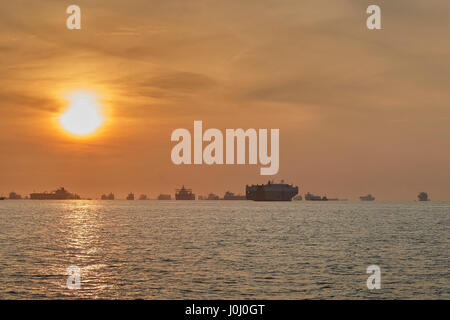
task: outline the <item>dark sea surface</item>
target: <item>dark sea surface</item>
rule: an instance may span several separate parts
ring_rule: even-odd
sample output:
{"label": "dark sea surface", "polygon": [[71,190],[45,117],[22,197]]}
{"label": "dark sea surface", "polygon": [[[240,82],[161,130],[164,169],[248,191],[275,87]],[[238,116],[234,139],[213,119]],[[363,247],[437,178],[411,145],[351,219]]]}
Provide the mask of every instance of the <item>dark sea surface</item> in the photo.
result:
{"label": "dark sea surface", "polygon": [[[230,201],[44,201],[0,201],[0,299],[104,298],[109,299],[400,299],[450,299],[450,202],[318,202],[297,201],[278,203],[274,202]],[[368,290],[366,283],[369,276],[365,271],[370,264],[381,268],[381,290]],[[81,271],[81,289],[68,290],[66,268],[77,265]]]}

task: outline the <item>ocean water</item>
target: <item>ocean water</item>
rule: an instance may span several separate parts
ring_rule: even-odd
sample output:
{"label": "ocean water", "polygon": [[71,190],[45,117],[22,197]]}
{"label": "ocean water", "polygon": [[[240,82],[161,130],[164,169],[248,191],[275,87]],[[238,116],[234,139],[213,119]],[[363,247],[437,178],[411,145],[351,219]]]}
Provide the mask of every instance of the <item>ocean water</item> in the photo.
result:
{"label": "ocean water", "polygon": [[[67,299],[72,298],[95,299],[339,299],[450,299],[450,202],[314,202],[298,201],[279,203],[272,202],[228,201],[0,201],[0,299]],[[365,272],[369,265],[378,265],[381,271],[381,289],[369,290],[365,282],[370,275]],[[68,266],[77,266],[81,269],[79,290],[67,289]]]}

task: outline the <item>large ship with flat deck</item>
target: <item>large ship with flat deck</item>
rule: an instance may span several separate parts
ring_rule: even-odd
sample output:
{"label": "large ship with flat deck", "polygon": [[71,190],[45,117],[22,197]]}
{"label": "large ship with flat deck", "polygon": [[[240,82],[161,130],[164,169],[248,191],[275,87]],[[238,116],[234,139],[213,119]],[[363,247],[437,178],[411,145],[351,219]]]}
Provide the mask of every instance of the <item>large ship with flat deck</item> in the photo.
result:
{"label": "large ship with flat deck", "polygon": [[270,181],[267,184],[246,186],[246,196],[247,200],[262,201],[291,201],[293,197],[298,194],[298,187],[295,187],[291,184],[286,184],[282,180],[281,183],[274,183]]}
{"label": "large ship with flat deck", "polygon": [[80,199],[80,196],[76,194],[73,194],[69,192],[63,187],[60,188],[50,193],[46,192],[42,193],[31,193],[30,195],[30,199],[33,200],[76,200]]}

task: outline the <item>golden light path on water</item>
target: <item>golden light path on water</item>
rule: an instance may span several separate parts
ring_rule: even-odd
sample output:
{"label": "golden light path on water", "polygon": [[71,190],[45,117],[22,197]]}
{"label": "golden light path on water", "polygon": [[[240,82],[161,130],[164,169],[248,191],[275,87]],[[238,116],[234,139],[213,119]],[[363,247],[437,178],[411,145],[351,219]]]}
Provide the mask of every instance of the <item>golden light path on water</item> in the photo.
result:
{"label": "golden light path on water", "polygon": [[[305,201],[295,201],[288,203],[259,203],[251,201],[119,201],[43,201],[17,200],[0,203],[0,284],[0,298],[11,299],[87,298],[124,299],[279,299],[352,298],[356,299],[379,298],[415,299],[424,298],[450,298],[450,285],[448,281],[448,234],[450,202],[377,202],[373,203],[347,202],[312,203]],[[373,292],[366,289],[367,267],[373,264],[380,265],[382,272],[382,290]],[[68,290],[66,268],[77,265],[81,271],[81,289]]]}

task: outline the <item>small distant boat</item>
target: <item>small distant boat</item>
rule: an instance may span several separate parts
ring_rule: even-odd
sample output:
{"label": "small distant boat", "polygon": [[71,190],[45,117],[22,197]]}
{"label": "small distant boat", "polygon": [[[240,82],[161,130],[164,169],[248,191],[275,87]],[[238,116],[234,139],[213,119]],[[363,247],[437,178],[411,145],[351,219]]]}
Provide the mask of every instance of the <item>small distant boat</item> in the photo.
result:
{"label": "small distant boat", "polygon": [[158,196],[158,200],[171,200],[171,195],[169,194],[161,194]]}
{"label": "small distant boat", "polygon": [[131,193],[127,196],[126,200],[134,200],[134,195],[135,194]]}
{"label": "small distant boat", "polygon": [[140,194],[139,200],[148,200],[148,199],[147,195],[143,194],[141,196]]}
{"label": "small distant boat", "polygon": [[5,197],[0,197],[0,200],[5,200],[7,198]]}
{"label": "small distant boat", "polygon": [[246,196],[244,195],[235,195],[234,193],[227,191],[224,196],[223,200],[247,200]]}
{"label": "small distant boat", "polygon": [[219,200],[219,196],[212,193],[210,193],[206,199],[207,200]]}
{"label": "small distant boat", "polygon": [[321,197],[321,196],[314,195],[308,192],[308,193],[305,194],[305,200],[310,201],[328,201],[328,198],[325,196]]}
{"label": "small distant boat", "polygon": [[362,201],[373,201],[376,199],[370,194],[369,194],[365,196],[361,196],[360,199]]}
{"label": "small distant boat", "polygon": [[422,192],[418,194],[418,197],[419,201],[429,201],[429,198],[427,193],[426,192]]}

